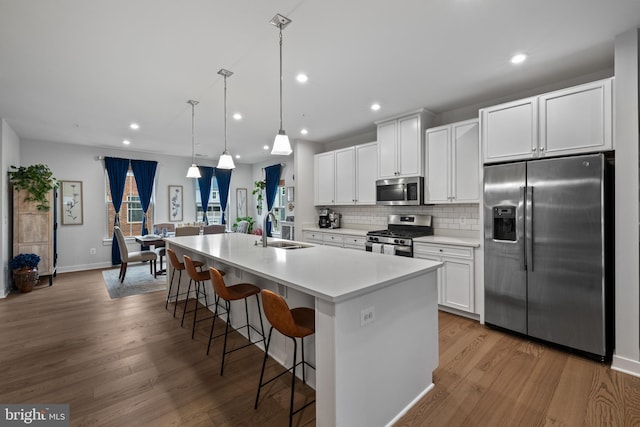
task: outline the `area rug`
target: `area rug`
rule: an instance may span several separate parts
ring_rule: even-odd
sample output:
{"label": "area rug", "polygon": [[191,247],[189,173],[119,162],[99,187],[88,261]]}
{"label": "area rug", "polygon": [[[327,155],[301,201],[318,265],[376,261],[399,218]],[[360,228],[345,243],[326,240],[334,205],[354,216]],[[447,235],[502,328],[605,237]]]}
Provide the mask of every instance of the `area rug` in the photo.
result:
{"label": "area rug", "polygon": [[150,273],[148,263],[138,265],[132,265],[128,266],[124,282],[120,283],[118,276],[119,276],[120,267],[103,271],[103,278],[108,292],[111,299],[113,299],[140,294],[166,290],[166,277],[160,274],[156,279]]}

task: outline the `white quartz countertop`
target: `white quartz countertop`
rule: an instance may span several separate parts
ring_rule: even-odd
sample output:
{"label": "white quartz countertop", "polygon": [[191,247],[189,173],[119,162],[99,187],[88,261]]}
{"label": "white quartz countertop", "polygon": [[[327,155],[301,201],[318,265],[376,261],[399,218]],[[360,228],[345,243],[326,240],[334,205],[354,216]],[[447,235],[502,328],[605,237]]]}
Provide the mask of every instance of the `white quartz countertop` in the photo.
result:
{"label": "white quartz countertop", "polygon": [[358,229],[340,228],[334,229],[328,228],[310,227],[306,227],[302,229],[304,231],[319,232],[336,234],[349,235],[366,236],[367,230]]}
{"label": "white quartz countertop", "polygon": [[[299,249],[286,249],[253,245],[260,237],[241,233],[226,233],[209,235],[172,237],[165,239],[169,246],[176,246],[192,252],[282,284],[331,302],[339,302],[436,270],[442,263],[422,259],[402,257],[306,243],[310,247]],[[269,242],[281,239],[270,238]]]}
{"label": "white quartz countertop", "polygon": [[471,247],[479,247],[480,243],[479,239],[475,238],[461,237],[448,236],[436,235],[426,236],[413,239],[414,244],[417,243],[443,244],[450,245],[466,246]]}

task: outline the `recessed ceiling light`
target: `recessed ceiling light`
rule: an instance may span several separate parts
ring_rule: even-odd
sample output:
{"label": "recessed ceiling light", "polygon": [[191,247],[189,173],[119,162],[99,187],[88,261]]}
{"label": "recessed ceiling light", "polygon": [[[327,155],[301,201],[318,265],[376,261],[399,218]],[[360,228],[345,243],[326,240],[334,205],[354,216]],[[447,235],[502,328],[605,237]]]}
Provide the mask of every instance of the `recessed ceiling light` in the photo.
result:
{"label": "recessed ceiling light", "polygon": [[237,154],[235,156],[236,159],[240,159],[241,156]]}
{"label": "recessed ceiling light", "polygon": [[125,145],[130,145],[131,142],[129,142],[131,141],[126,139],[121,142]]}
{"label": "recessed ceiling light", "polygon": [[240,120],[242,119],[242,115],[239,113],[235,113],[234,112],[233,117],[236,120]]}
{"label": "recessed ceiling light", "polygon": [[522,53],[521,53],[513,56],[510,61],[511,61],[512,64],[518,64],[522,63],[527,59],[527,55]]}
{"label": "recessed ceiling light", "polygon": [[308,77],[307,75],[303,73],[299,73],[296,77],[296,80],[301,83],[304,83],[308,81]]}
{"label": "recessed ceiling light", "polygon": [[138,123],[132,122],[132,124],[131,122],[129,126],[130,128],[130,129],[134,130],[138,130],[140,127]]}
{"label": "recessed ceiling light", "polygon": [[380,110],[381,106],[379,103],[373,103],[370,108],[372,109],[370,110],[376,111]]}
{"label": "recessed ceiling light", "polygon": [[301,129],[300,133],[303,135],[307,135],[308,134],[308,130],[306,129]]}
{"label": "recessed ceiling light", "polygon": [[269,150],[270,148],[270,146],[266,145],[264,145],[263,148],[265,150]]}

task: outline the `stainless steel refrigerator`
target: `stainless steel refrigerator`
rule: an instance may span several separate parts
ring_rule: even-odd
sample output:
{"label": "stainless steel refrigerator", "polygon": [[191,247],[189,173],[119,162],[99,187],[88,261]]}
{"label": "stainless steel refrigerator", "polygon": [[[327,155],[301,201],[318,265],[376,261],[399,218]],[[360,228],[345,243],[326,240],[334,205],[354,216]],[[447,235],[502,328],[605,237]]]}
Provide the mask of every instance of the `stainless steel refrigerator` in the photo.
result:
{"label": "stainless steel refrigerator", "polygon": [[597,154],[485,166],[484,174],[485,323],[572,349],[596,359],[607,360],[612,352],[613,243],[613,209],[612,162],[602,154]]}

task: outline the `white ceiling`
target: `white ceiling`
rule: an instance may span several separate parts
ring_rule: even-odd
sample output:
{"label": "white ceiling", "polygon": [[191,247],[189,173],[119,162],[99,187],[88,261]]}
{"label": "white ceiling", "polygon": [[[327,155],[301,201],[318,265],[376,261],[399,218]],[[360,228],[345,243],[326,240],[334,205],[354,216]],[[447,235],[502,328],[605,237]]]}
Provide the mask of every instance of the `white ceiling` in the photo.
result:
{"label": "white ceiling", "polygon": [[[324,143],[373,129],[373,121],[421,107],[440,113],[585,74],[613,67],[613,44],[615,35],[640,26],[640,0],[236,0],[223,2],[212,0],[0,0],[0,114],[21,138],[123,149],[122,139],[132,140],[128,150],[191,157],[191,110],[187,99],[200,100],[195,113],[196,152],[215,161],[223,149],[223,78],[216,73],[222,67],[235,73],[228,80],[228,143],[231,153],[241,155],[240,163],[254,163],[270,157],[263,145],[271,145],[279,126],[278,85],[278,29],[268,23],[277,12],[294,21],[284,30],[284,128],[290,136]],[[517,67],[509,63],[510,55],[525,51],[530,59]],[[299,71],[309,74],[309,82],[300,85],[294,78]],[[373,101],[381,103],[383,109],[374,113],[368,108]],[[142,127],[134,132],[127,127],[134,120]],[[230,118],[235,111],[243,114],[241,122]],[[303,127],[310,131],[305,138],[298,134]]]}

